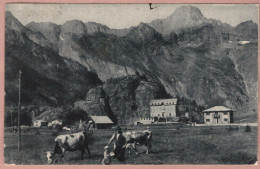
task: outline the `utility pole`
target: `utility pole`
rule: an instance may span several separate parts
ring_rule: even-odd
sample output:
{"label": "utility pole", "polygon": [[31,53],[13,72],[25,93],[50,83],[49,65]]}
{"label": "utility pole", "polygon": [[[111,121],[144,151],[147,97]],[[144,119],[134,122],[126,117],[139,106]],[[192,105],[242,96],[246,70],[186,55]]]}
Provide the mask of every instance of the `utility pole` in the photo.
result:
{"label": "utility pole", "polygon": [[21,97],[21,75],[22,73],[20,69],[19,72],[19,98],[18,102],[19,100],[18,105],[18,151],[22,150],[21,149],[21,133],[20,120],[21,116],[20,118],[21,114],[21,105],[20,101]]}
{"label": "utility pole", "polygon": [[191,112],[191,108],[190,99],[189,102],[189,115],[190,127],[190,131],[191,129],[192,121]]}

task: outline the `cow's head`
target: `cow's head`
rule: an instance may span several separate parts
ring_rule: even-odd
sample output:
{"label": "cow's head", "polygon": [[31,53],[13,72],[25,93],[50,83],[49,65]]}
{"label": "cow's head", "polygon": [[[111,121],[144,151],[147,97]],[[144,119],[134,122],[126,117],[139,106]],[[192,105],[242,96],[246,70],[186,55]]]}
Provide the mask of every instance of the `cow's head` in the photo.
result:
{"label": "cow's head", "polygon": [[47,150],[46,155],[48,162],[48,164],[51,164],[53,161],[54,153],[52,151],[48,151]]}
{"label": "cow's head", "polygon": [[129,143],[128,144],[127,143],[125,147],[127,151],[128,150],[129,155],[133,149],[133,144]]}

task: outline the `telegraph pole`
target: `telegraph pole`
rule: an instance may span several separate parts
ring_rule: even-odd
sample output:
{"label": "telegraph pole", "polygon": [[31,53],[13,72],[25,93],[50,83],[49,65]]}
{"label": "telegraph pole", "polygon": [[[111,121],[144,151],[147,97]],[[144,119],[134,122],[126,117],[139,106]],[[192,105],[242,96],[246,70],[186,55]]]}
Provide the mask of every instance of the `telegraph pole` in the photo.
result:
{"label": "telegraph pole", "polygon": [[191,104],[189,99],[189,115],[190,127],[190,131],[191,129],[192,122],[191,111]]}
{"label": "telegraph pole", "polygon": [[21,149],[21,133],[20,120],[21,116],[20,118],[21,114],[21,102],[20,104],[21,96],[21,75],[22,73],[20,69],[19,71],[19,98],[18,102],[19,100],[18,105],[18,110],[19,108],[18,113],[18,151],[22,150]]}

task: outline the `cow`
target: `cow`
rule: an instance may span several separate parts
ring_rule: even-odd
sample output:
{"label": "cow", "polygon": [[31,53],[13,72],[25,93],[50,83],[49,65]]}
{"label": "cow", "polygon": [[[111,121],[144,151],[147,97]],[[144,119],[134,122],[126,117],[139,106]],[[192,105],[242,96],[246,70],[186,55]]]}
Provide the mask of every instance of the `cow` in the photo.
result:
{"label": "cow", "polygon": [[123,132],[123,135],[126,139],[126,143],[124,147],[131,153],[131,149],[134,149],[136,154],[138,154],[136,146],[140,146],[145,145],[147,148],[146,154],[147,154],[151,153],[151,149],[152,145],[151,146],[152,136],[152,131],[148,130],[144,130],[142,131],[129,131]]}
{"label": "cow", "polygon": [[81,151],[81,159],[83,159],[83,157],[86,152],[87,151],[89,155],[89,159],[91,157],[90,150],[88,146],[87,139],[87,133],[85,132],[80,132],[78,133],[70,134],[57,136],[55,139],[55,142],[52,151],[48,151],[46,152],[47,154],[48,164],[51,164],[53,161],[55,155],[57,154],[61,154],[62,159],[63,158],[65,154],[66,151],[77,151],[77,150]]}

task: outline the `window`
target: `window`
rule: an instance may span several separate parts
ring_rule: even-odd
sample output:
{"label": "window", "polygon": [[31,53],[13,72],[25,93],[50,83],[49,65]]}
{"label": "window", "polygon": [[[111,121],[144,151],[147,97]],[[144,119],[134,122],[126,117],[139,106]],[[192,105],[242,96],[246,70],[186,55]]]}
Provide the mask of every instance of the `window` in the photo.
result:
{"label": "window", "polygon": [[211,115],[209,114],[211,113],[206,113],[207,116]]}
{"label": "window", "polygon": [[171,113],[168,115],[171,116]]}
{"label": "window", "polygon": [[157,115],[160,117],[160,114]]}
{"label": "window", "polygon": [[226,119],[225,117],[224,121],[228,121],[227,117]]}
{"label": "window", "polygon": [[228,112],[224,112],[224,115],[228,115]]}
{"label": "window", "polygon": [[206,119],[206,122],[210,122],[210,119]]}

